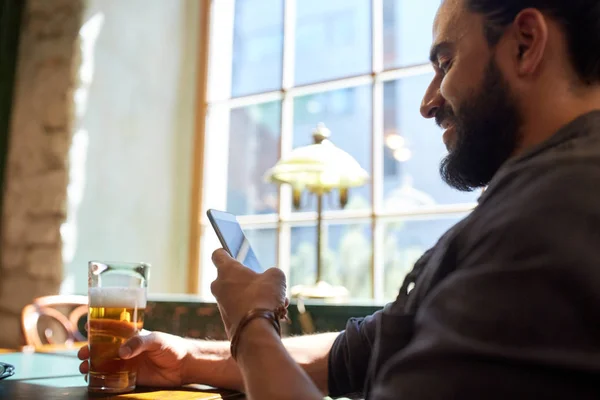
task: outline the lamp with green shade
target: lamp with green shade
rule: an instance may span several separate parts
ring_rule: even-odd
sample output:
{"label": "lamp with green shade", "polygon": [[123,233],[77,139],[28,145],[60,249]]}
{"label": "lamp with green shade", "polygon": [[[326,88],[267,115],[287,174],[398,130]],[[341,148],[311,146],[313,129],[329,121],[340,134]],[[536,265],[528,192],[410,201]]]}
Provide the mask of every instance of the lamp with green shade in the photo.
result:
{"label": "lamp with green shade", "polygon": [[299,285],[291,288],[292,297],[317,298],[338,298],[347,296],[347,290],[342,287],[333,287],[323,281],[322,254],[322,225],[323,197],[336,188],[339,193],[339,201],[342,208],[346,206],[350,188],[362,186],[369,179],[369,175],[351,155],[334,145],[330,140],[331,133],[324,124],[320,123],[313,133],[313,144],[295,149],[282,159],[265,174],[265,180],[270,183],[291,185],[293,196],[293,207],[298,210],[301,206],[301,194],[305,190],[316,196],[317,202],[317,268],[316,284],[312,286],[305,286]]}

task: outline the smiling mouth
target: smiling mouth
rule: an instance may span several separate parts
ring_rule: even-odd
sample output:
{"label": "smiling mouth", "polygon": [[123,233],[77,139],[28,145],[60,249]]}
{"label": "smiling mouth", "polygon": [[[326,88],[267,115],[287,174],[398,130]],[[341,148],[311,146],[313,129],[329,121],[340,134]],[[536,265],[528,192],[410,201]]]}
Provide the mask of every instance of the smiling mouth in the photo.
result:
{"label": "smiling mouth", "polygon": [[440,125],[442,129],[447,130],[451,128],[452,127],[452,123],[449,121],[445,121]]}
{"label": "smiling mouth", "polygon": [[444,144],[448,150],[451,150],[455,130],[453,125],[449,123],[447,124],[443,124],[442,127],[444,130],[442,138]]}

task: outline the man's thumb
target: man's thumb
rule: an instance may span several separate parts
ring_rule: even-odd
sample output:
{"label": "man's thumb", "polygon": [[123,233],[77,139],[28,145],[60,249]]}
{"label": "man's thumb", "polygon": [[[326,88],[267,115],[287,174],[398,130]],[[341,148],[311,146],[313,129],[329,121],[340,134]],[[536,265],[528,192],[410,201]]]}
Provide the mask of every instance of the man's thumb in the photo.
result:
{"label": "man's thumb", "polygon": [[128,359],[136,356],[146,351],[150,350],[153,345],[157,344],[155,340],[153,334],[143,335],[138,334],[128,340],[123,344],[119,350],[119,357],[124,359]]}

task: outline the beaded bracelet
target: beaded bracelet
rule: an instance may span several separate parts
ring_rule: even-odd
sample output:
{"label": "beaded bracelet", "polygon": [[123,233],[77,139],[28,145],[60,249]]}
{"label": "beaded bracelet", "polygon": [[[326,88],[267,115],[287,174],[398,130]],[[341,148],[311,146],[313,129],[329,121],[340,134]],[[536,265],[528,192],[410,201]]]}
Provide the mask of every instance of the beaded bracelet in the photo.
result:
{"label": "beaded bracelet", "polygon": [[259,308],[251,310],[242,318],[232,336],[230,348],[231,355],[234,360],[237,360],[237,352],[241,333],[248,323],[257,318],[265,318],[270,322],[281,338],[281,329],[280,320],[284,320],[289,321],[285,307],[281,307],[274,311],[272,310]]}

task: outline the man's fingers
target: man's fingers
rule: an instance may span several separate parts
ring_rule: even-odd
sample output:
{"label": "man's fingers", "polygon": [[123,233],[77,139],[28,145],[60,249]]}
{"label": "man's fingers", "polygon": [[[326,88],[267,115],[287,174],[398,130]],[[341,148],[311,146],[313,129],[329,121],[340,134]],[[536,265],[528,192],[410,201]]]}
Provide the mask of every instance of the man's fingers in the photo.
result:
{"label": "man's fingers", "polygon": [[217,278],[222,277],[223,273],[222,274],[223,270],[222,268],[224,263],[225,263],[231,258],[227,252],[223,249],[216,249],[212,254],[212,255],[211,259],[217,270]]}
{"label": "man's fingers", "polygon": [[87,345],[83,345],[79,350],[77,354],[77,357],[81,360],[87,360],[89,357],[89,346]]}
{"label": "man's fingers", "polygon": [[80,373],[85,374],[87,374],[89,371],[89,363],[87,359],[80,364],[79,369]]}
{"label": "man's fingers", "polygon": [[269,279],[272,279],[281,283],[285,286],[286,280],[285,273],[280,269],[275,267],[267,269],[263,274],[269,277]]}
{"label": "man's fingers", "polygon": [[232,259],[228,253],[227,252],[227,251],[221,248],[216,250],[212,253],[212,262],[218,267],[220,266],[227,261]]}
{"label": "man's fingers", "polygon": [[162,344],[156,340],[156,335],[152,333],[150,334],[141,336],[137,335],[131,338],[125,343],[121,347],[119,350],[119,357],[126,359],[130,358],[135,357],[143,352],[148,351],[156,350],[160,348]]}
{"label": "man's fingers", "polygon": [[217,298],[217,302],[218,301],[220,293],[220,289],[219,291],[220,286],[219,282],[216,280],[212,282],[211,283],[210,287],[211,293]]}
{"label": "man's fingers", "polygon": [[247,268],[237,260],[231,257],[227,251],[223,249],[218,249],[213,252],[212,257],[212,261],[215,266],[217,270],[217,279],[230,277],[232,273],[255,274],[254,272]]}

